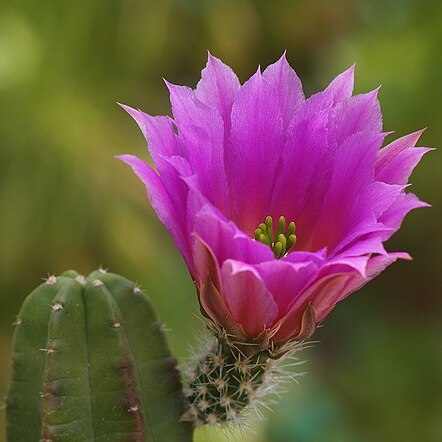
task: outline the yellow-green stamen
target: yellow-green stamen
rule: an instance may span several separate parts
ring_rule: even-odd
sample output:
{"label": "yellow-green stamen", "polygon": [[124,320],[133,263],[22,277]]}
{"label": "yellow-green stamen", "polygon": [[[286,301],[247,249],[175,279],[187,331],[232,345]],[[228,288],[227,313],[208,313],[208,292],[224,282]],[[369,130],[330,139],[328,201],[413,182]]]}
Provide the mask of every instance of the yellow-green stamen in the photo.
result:
{"label": "yellow-green stamen", "polygon": [[267,216],[264,223],[261,223],[255,231],[255,240],[259,241],[269,246],[274,253],[276,258],[280,258],[286,255],[295,244],[297,239],[296,235],[294,233],[296,228],[294,221],[290,222],[286,231],[286,221],[284,215],[279,218],[277,229],[275,235],[273,229],[273,220],[271,216]]}

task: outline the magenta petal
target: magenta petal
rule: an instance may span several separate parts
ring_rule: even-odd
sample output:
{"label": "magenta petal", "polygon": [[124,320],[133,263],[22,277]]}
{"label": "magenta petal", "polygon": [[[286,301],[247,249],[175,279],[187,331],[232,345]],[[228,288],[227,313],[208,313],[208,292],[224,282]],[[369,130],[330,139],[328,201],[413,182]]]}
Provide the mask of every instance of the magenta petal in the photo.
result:
{"label": "magenta petal", "polygon": [[315,252],[296,250],[293,251],[281,259],[283,261],[287,261],[296,264],[301,263],[301,264],[308,261],[313,263],[319,266],[323,265],[327,260],[327,249],[323,248]]}
{"label": "magenta petal", "polygon": [[186,159],[177,156],[166,158],[161,158],[161,167],[159,168],[159,172],[160,179],[164,186],[175,208],[177,219],[185,226],[186,236],[188,238],[188,231],[189,227],[186,223],[189,213],[188,203],[189,189],[186,179],[191,176],[191,172],[190,167]]}
{"label": "magenta petal", "polygon": [[330,84],[324,92],[333,96],[333,101],[336,102],[340,101],[352,95],[353,91],[354,83],[354,74],[355,66],[353,65],[343,72],[336,77]]}
{"label": "magenta petal", "polygon": [[366,276],[366,270],[369,259],[369,257],[367,254],[361,255],[350,255],[342,254],[336,256],[332,258],[323,266],[321,270],[321,274],[346,273],[354,273],[355,270],[359,274],[364,277]]}
{"label": "magenta petal", "polygon": [[155,211],[160,219],[170,232],[176,243],[188,266],[192,269],[193,265],[186,231],[186,227],[181,218],[177,214],[173,203],[158,175],[153,171],[149,165],[137,157],[130,155],[121,155],[116,157],[130,166],[146,187],[148,197]]}
{"label": "magenta petal", "polygon": [[267,216],[276,172],[275,168],[280,154],[283,141],[282,120],[281,111],[278,94],[265,78],[258,72],[246,82],[237,95],[232,110],[232,125],[230,142],[225,151],[226,169],[230,194],[232,198],[232,217],[240,228],[249,235],[253,233],[257,225]]}
{"label": "magenta petal", "polygon": [[240,323],[249,337],[256,337],[273,323],[274,318],[277,314],[277,306],[270,293],[256,270],[251,266],[242,262],[231,260],[226,260],[223,264],[221,269],[223,289],[224,296],[227,304],[236,322]]}
{"label": "magenta petal", "polygon": [[324,91],[312,95],[306,102],[307,108],[314,108],[318,111],[329,107],[347,98],[351,97],[354,85],[354,66],[352,66],[334,79]]}
{"label": "magenta petal", "polygon": [[183,154],[188,160],[193,171],[198,174],[202,191],[209,200],[224,212],[228,211],[227,192],[227,184],[224,167],[224,123],[217,109],[209,106],[198,100],[194,91],[189,88],[166,83],[169,89],[174,117],[179,133],[179,139],[182,145]]}
{"label": "magenta petal", "polygon": [[335,127],[334,137],[338,145],[342,143],[346,138],[358,132],[365,131],[372,131],[378,133],[382,131],[382,115],[380,105],[377,97],[379,88],[366,94],[362,94],[351,97],[338,103],[334,109]]}
{"label": "magenta petal", "polygon": [[[301,331],[303,317],[309,306],[314,310],[316,319],[319,321],[325,307],[329,307],[339,297],[342,290],[351,279],[357,274],[365,276],[368,257],[364,256],[358,257],[339,257],[325,264],[315,272],[314,278],[299,291],[293,298],[285,313],[274,326],[276,332],[274,338],[276,342],[284,341],[295,338]],[[258,266],[261,268],[264,264]]]}
{"label": "magenta petal", "polygon": [[296,264],[281,260],[272,260],[274,261],[265,262],[257,265],[256,268],[268,289],[271,293],[278,307],[278,314],[275,320],[279,320],[287,313],[289,308],[295,303],[305,288],[313,279],[317,275],[318,269],[318,265],[311,261],[301,262]]}
{"label": "magenta petal", "polygon": [[346,232],[340,240],[338,245],[333,251],[334,255],[350,245],[355,247],[355,242],[361,240],[367,244],[368,234],[377,233],[379,238],[376,241],[376,236],[372,236],[373,242],[373,246],[372,253],[380,253],[379,247],[379,239],[383,239],[383,233],[391,233],[392,228],[379,221],[381,217],[395,202],[404,189],[404,186],[392,185],[380,182],[374,182],[365,187],[356,200],[351,211],[348,215],[345,227]]}
{"label": "magenta petal", "polygon": [[206,198],[215,206],[219,208],[223,213],[227,213],[229,209],[229,201],[227,189],[227,182],[224,170],[224,166],[223,153],[220,146],[214,146],[212,140],[204,129],[196,126],[189,126],[184,128],[180,133],[180,139],[185,147],[190,167],[197,177],[199,188]]}
{"label": "magenta petal", "polygon": [[[338,302],[344,299],[351,294],[358,290],[373,279],[398,259],[410,260],[411,258],[408,253],[399,252],[376,256],[368,260],[365,278],[362,275],[356,273],[346,280],[345,284],[342,284],[341,289],[336,291],[331,298],[329,294],[331,290],[327,289],[323,290],[315,294],[316,300],[313,304],[317,307],[319,321],[323,320],[330,312]],[[321,299],[320,303],[317,302]]]}
{"label": "magenta petal", "polygon": [[213,148],[219,148],[222,144],[224,140],[224,124],[220,114],[216,108],[209,106],[197,99],[195,91],[188,87],[175,85],[166,81],[166,85],[169,90],[174,120],[179,129],[189,126],[196,126],[205,130],[213,143]]}
{"label": "magenta petal", "polygon": [[224,121],[224,129],[227,138],[230,133],[231,121],[231,112],[234,100],[240,88],[240,83],[236,75],[231,68],[209,53],[206,66],[201,73],[201,79],[198,83],[195,92],[195,96],[202,102],[209,106],[216,108]]}
{"label": "magenta petal", "polygon": [[[186,132],[187,127],[196,126],[206,133],[211,145],[207,147],[206,153],[215,158],[223,164],[223,157],[222,153],[224,140],[224,123],[217,109],[209,106],[197,99],[194,91],[190,88],[176,85],[166,82],[170,95],[174,120],[179,132]],[[190,147],[187,151],[188,156],[195,154]],[[214,162],[212,166],[217,166]]]}
{"label": "magenta petal", "polygon": [[381,216],[379,221],[388,226],[393,230],[387,235],[382,240],[387,240],[391,235],[399,229],[405,216],[413,209],[425,207],[429,207],[429,204],[421,201],[417,198],[417,196],[411,193],[409,193],[400,195],[392,206]]}
{"label": "magenta petal", "polygon": [[148,143],[149,150],[162,182],[176,210],[177,217],[185,220],[186,212],[187,187],[180,177],[190,175],[189,162],[180,155],[183,151],[182,147],[174,132],[172,119],[165,117],[152,117],[140,111],[135,110],[126,106],[122,106],[135,120],[141,129]]}
{"label": "magenta petal", "polygon": [[415,148],[416,143],[423,132],[423,130],[405,136],[394,141],[380,150],[376,165],[376,180],[391,184],[406,184],[414,168],[419,162],[424,154],[433,149],[427,148]]}
{"label": "magenta petal", "polygon": [[263,77],[273,86],[278,93],[279,99],[281,104],[281,108],[284,126],[286,128],[304,102],[305,100],[301,82],[299,78],[288,62],[284,53],[277,62],[267,67],[263,73]]}
{"label": "magenta petal", "polygon": [[322,321],[335,306],[339,299],[343,297],[343,293],[346,293],[346,289],[358,273],[344,272],[340,273],[334,272],[323,277],[318,280],[305,296],[308,299],[315,310],[318,323]]}
{"label": "magenta petal", "polygon": [[279,166],[278,175],[273,191],[269,214],[276,218],[282,215],[288,219],[296,221],[299,241],[299,248],[303,250],[303,245],[312,226],[320,214],[325,193],[329,185],[334,149],[328,142],[327,112],[318,112],[314,115],[307,114],[298,119],[294,119],[287,130],[285,143],[281,155],[281,162]]}
{"label": "magenta petal", "polygon": [[219,265],[215,255],[208,245],[206,243],[198,234],[194,233],[193,236],[193,259],[196,272],[193,276],[195,283],[200,286],[202,286],[209,276],[210,278],[217,289],[221,290],[221,278]]}
{"label": "magenta petal", "polygon": [[384,225],[381,223],[377,223],[377,229],[369,228],[370,232],[363,235],[359,235],[356,240],[347,245],[342,249],[333,251],[331,255],[332,259],[343,257],[365,257],[371,254],[385,254],[387,253],[384,247],[383,242],[385,238],[391,236],[394,232],[392,228]]}
{"label": "magenta petal", "polygon": [[389,207],[391,207],[401,193],[405,190],[405,186],[401,185],[387,184],[383,182],[374,181],[373,183],[369,184],[361,195],[358,205],[359,210],[362,211],[362,206],[369,207],[371,212],[376,219],[379,219]]}
{"label": "magenta petal", "polygon": [[338,245],[344,234],[349,215],[358,196],[374,179],[374,165],[377,152],[385,136],[379,134],[359,132],[346,140],[335,156],[333,172],[330,184],[319,221],[317,230],[314,234],[314,248],[318,249],[327,245],[331,251]]}
{"label": "magenta petal", "polygon": [[173,129],[173,122],[169,117],[163,116],[151,116],[141,111],[137,110],[125,105],[121,105],[122,108],[129,113],[138,125],[148,143],[150,153],[157,168],[161,167],[161,157],[169,157],[175,155],[181,155],[181,149]]}
{"label": "magenta petal", "polygon": [[226,301],[222,293],[222,285],[220,269],[216,259],[210,248],[199,236],[195,234],[193,247],[195,268],[196,271],[194,277],[199,290],[199,298],[200,304],[205,314],[209,316],[215,323],[239,338],[244,336],[244,331],[241,325],[233,320],[232,316],[226,304]]}

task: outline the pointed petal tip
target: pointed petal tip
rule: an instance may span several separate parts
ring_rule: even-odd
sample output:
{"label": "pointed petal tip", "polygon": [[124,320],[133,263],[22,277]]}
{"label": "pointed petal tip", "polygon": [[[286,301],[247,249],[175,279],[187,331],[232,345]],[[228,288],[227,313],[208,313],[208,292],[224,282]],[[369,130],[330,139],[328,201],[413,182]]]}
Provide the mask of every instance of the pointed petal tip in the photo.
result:
{"label": "pointed petal tip", "polygon": [[130,115],[134,118],[135,118],[135,116],[139,115],[140,111],[127,105],[117,102],[118,106],[119,106]]}
{"label": "pointed petal tip", "polygon": [[205,67],[203,69],[214,64],[218,61],[217,57],[213,56],[208,49],[207,54],[207,59]]}
{"label": "pointed petal tip", "polygon": [[170,82],[164,77],[162,77],[162,79],[164,83],[169,90],[170,86],[176,86]]}
{"label": "pointed petal tip", "polygon": [[412,261],[413,259],[413,258],[409,253],[405,252],[399,252],[391,254],[393,255],[398,259],[404,259],[402,260]]}
{"label": "pointed petal tip", "polygon": [[[409,135],[411,136],[415,136],[416,138],[416,143],[425,132],[427,131],[428,127],[425,127],[421,129],[414,132]],[[439,148],[435,147],[420,147],[420,149],[425,149],[425,154],[431,151],[437,150]]]}
{"label": "pointed petal tip", "polygon": [[420,201],[419,204],[419,206],[415,208],[432,208],[433,206],[433,205],[429,203],[424,201]]}
{"label": "pointed petal tip", "polygon": [[[424,128],[417,130],[416,131],[404,136],[405,137],[409,137],[414,139],[414,146],[418,142],[421,136],[427,131],[428,127],[424,127]],[[437,150],[437,147],[416,147],[420,149],[425,149],[424,155],[425,154],[428,152],[435,150]]]}
{"label": "pointed petal tip", "polygon": [[354,77],[356,67],[356,63],[353,64],[346,69],[343,73],[343,74],[347,74],[353,77]]}
{"label": "pointed petal tip", "polygon": [[407,252],[389,252],[385,255],[377,255],[371,258],[371,260],[375,260],[379,259],[387,261],[389,261],[389,265],[395,262],[399,259],[409,261],[413,260],[412,256]]}
{"label": "pointed petal tip", "polygon": [[[282,54],[277,60],[275,63],[269,65],[268,68],[272,66],[282,66],[289,69],[289,70],[293,70],[293,69],[289,62],[287,58],[287,50],[284,50]],[[264,76],[267,69],[267,67],[264,71]]]}
{"label": "pointed petal tip", "polygon": [[350,66],[345,70],[341,73],[344,74],[352,75],[353,76],[355,71],[356,65],[356,63],[354,63],[354,64]]}
{"label": "pointed petal tip", "polygon": [[415,135],[419,138],[428,128],[429,127],[424,127],[420,129],[415,131],[416,132],[414,132],[409,135]]}
{"label": "pointed petal tip", "polygon": [[345,70],[334,77],[325,90],[313,96],[323,96],[334,102],[340,101],[347,98],[351,97],[353,93],[354,83],[354,65]]}
{"label": "pointed petal tip", "polygon": [[379,94],[379,92],[382,86],[382,83],[375,88],[368,92],[364,94],[363,95],[367,96],[365,97],[377,99]]}
{"label": "pointed petal tip", "polygon": [[210,50],[207,50],[207,64],[216,63],[222,63],[221,59],[217,57],[210,52]]}
{"label": "pointed petal tip", "polygon": [[287,50],[285,49],[282,54],[277,61],[278,62],[284,62],[288,64],[287,55]]}
{"label": "pointed petal tip", "polygon": [[391,131],[387,131],[381,132],[381,135],[385,136],[383,137],[388,137],[388,136],[393,134],[396,132],[393,130]]}
{"label": "pointed petal tip", "polygon": [[179,89],[185,87],[171,82],[166,79],[167,78],[162,77],[162,79],[164,83],[169,91],[169,93],[175,92],[174,91]]}
{"label": "pointed petal tip", "polygon": [[264,80],[264,78],[261,71],[261,66],[259,65],[257,69],[245,82],[242,86],[243,88],[246,87],[246,88],[251,86],[249,85],[255,85]]}
{"label": "pointed petal tip", "polygon": [[436,147],[424,147],[426,148],[421,147],[420,149],[421,149],[425,150],[424,155],[425,155],[430,152],[438,150],[438,148]]}
{"label": "pointed petal tip", "polygon": [[139,164],[140,162],[144,162],[144,161],[137,157],[133,155],[129,154],[118,154],[120,155],[115,155],[114,158],[119,160],[127,164],[132,167],[135,163]]}

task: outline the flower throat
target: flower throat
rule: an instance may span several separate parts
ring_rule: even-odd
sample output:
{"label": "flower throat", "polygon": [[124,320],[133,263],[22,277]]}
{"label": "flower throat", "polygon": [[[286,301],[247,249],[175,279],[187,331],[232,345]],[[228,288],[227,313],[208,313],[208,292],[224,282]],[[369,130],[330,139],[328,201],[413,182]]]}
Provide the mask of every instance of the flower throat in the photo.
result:
{"label": "flower throat", "polygon": [[275,235],[273,232],[273,219],[271,216],[267,216],[264,223],[261,223],[255,231],[255,240],[267,245],[271,248],[276,258],[280,258],[286,255],[295,244],[297,239],[296,235],[294,233],[296,228],[294,221],[290,222],[286,230],[286,220],[284,216],[279,217],[278,225]]}

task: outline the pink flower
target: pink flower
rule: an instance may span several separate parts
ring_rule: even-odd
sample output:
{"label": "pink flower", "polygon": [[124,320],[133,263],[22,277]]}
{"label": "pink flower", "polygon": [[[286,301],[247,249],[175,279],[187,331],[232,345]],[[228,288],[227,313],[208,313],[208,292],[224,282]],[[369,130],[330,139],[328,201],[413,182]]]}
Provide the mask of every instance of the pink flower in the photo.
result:
{"label": "pink flower", "polygon": [[195,281],[203,313],[228,333],[240,340],[280,343],[308,338],[339,301],[357,290],[399,258],[410,259],[408,253],[388,253],[383,245],[399,228],[404,217],[412,209],[425,206],[414,194],[405,192],[410,174],[421,158],[430,149],[414,147],[422,131],[405,136],[381,148],[387,134],[382,131],[382,116],[376,90],[352,97],[354,67],[336,77],[325,90],[305,99],[301,83],[284,56],[262,73],[258,71],[242,85],[232,70],[210,54],[196,89],[166,83],[170,93],[173,117],[153,116],[124,106],[138,124],[147,140],[157,172],[142,160],[130,155],[118,157],[130,165],[146,186],[150,201],[158,216],[171,233]]}

